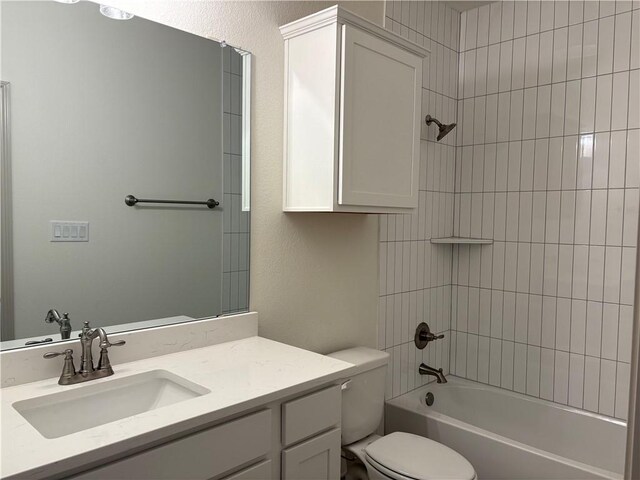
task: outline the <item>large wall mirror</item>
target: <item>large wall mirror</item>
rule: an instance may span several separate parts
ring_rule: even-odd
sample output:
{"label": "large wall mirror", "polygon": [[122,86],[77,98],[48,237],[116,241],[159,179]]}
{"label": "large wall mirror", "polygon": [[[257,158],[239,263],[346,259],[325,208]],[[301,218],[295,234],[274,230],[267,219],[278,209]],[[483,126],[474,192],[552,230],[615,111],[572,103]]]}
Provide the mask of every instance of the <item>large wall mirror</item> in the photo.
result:
{"label": "large wall mirror", "polygon": [[0,346],[5,349],[58,341],[66,337],[75,338],[84,321],[112,332],[216,316],[249,309],[249,95],[251,55],[238,49],[88,1],[4,1],[0,3],[0,77],[2,81],[0,202],[1,218]]}

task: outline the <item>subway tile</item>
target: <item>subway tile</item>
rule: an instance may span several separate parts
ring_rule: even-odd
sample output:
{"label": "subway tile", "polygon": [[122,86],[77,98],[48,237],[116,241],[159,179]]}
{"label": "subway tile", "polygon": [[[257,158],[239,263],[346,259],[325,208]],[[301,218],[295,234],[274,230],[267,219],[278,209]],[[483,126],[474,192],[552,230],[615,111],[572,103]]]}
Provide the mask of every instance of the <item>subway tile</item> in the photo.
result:
{"label": "subway tile", "polygon": [[639,206],[638,189],[625,189],[623,231],[622,244],[627,247],[631,247],[636,246],[637,242],[638,216],[638,204]]}
{"label": "subway tile", "polygon": [[587,79],[583,79],[581,85],[580,116],[579,129],[580,133],[589,133],[595,131],[595,113],[596,91],[596,78],[589,78]]}
{"label": "subway tile", "polygon": [[[516,343],[514,347],[514,361],[513,384],[513,390],[525,394],[527,385],[526,383],[527,373],[527,345]],[[518,3],[524,3],[523,1]]]}
{"label": "subway tile", "polygon": [[573,271],[572,298],[577,299],[586,299],[587,297],[589,248],[588,245],[575,245],[574,248]]}
{"label": "subway tile", "polygon": [[636,247],[623,247],[622,252],[622,266],[620,292],[620,303],[629,305],[633,304],[635,284]]}
{"label": "subway tile", "polygon": [[576,244],[588,245],[589,243],[590,224],[591,204],[591,190],[581,190],[576,192],[575,203],[575,231],[574,240]]}
{"label": "subway tile", "polygon": [[615,411],[616,374],[616,362],[610,360],[602,359],[600,367],[600,381],[599,402],[598,413],[606,415],[613,416]]}
{"label": "subway tile", "polygon": [[600,301],[603,299],[604,279],[605,248],[601,246],[591,246],[589,250],[589,267],[588,290],[588,299]]}
{"label": "subway tile", "polygon": [[554,396],[553,400],[558,403],[564,404],[568,403],[569,368],[569,353],[561,351],[555,351],[555,363],[554,386]]}
{"label": "subway tile", "polygon": [[609,188],[619,188],[624,187],[625,181],[626,153],[626,144],[627,136],[625,131],[617,131],[615,132],[611,132],[610,138],[609,161],[609,167],[608,184]]}
{"label": "subway tile", "polygon": [[627,363],[617,362],[616,383],[616,391],[614,413],[616,417],[625,420],[627,419],[628,411],[629,387],[630,377],[630,365]]}
{"label": "subway tile", "polygon": [[[549,400],[553,400],[554,394],[555,357],[555,353],[553,349],[542,348],[540,358],[540,397]],[[552,3],[550,2],[543,2],[543,4],[548,3]]]}
{"label": "subway tile", "polygon": [[538,84],[543,85],[550,84],[552,80],[552,70],[554,55],[553,56],[554,48],[554,34],[553,29],[540,34],[538,68]]}
{"label": "subway tile", "polygon": [[601,347],[601,336],[602,326],[603,304],[600,302],[588,301],[587,304],[585,341],[585,354],[594,357],[600,357]]}
{"label": "subway tile", "polygon": [[589,411],[598,413],[599,401],[600,363],[600,359],[587,356],[585,358],[584,393],[583,408]]}
{"label": "subway tile", "polygon": [[537,88],[529,88],[524,91],[522,130],[522,139],[534,139],[536,131],[536,116],[537,94]]}
{"label": "subway tile", "polygon": [[544,270],[543,291],[544,295],[556,295],[558,282],[558,276],[557,276],[559,256],[559,245],[546,243],[545,248],[545,261]]}
{"label": "subway tile", "polygon": [[583,28],[582,24],[569,26],[568,33],[567,56],[567,79],[570,80],[578,79],[581,77],[582,65]]}
{"label": "subway tile", "polygon": [[554,11],[555,7],[554,2],[540,2],[540,31],[542,32],[554,29]]}
{"label": "subway tile", "polygon": [[512,70],[513,48],[513,41],[508,41],[500,44],[500,58],[499,91],[504,92],[511,89]]}
{"label": "subway tile", "polygon": [[615,15],[614,38],[614,43],[613,72],[619,72],[624,71],[629,69],[630,62],[631,42],[631,27],[632,15],[630,11],[619,15]]}
{"label": "subway tile", "polygon": [[606,227],[607,197],[607,190],[592,190],[591,225],[590,241],[591,245],[605,245]]}
{"label": "subway tile", "polygon": [[551,97],[550,132],[550,136],[555,137],[564,134],[565,98],[565,92],[566,84],[562,82],[563,83],[556,83],[552,84]]}
{"label": "subway tile", "polygon": [[553,62],[552,76],[553,82],[564,82],[567,78],[567,59],[568,37],[568,29],[567,27],[554,30]]}
{"label": "subway tile", "polygon": [[566,83],[565,108],[565,117],[564,134],[567,135],[577,134],[578,132],[580,111],[580,80],[572,81]]}
{"label": "subway tile", "polygon": [[527,335],[527,344],[532,345],[541,346],[542,317],[543,299],[541,295],[529,295],[528,312]]}
{"label": "subway tile", "polygon": [[490,340],[489,365],[490,368],[489,373],[489,383],[494,386],[500,386],[501,380],[502,347],[502,342],[498,339],[493,338]]}
{"label": "subway tile", "polygon": [[599,10],[599,0],[585,0],[584,3],[583,17],[585,22],[596,19],[598,18]]}
{"label": "subway tile", "polygon": [[557,301],[556,297],[550,296],[542,296],[542,314],[541,337],[541,346],[548,348],[555,348],[556,326],[556,321]]}
{"label": "subway tile", "polygon": [[633,327],[633,307],[630,305],[620,305],[618,337],[618,351],[617,360],[622,362],[631,363],[631,347],[633,335],[632,333]]}
{"label": "subway tile", "polygon": [[636,129],[640,128],[640,70],[636,69],[629,73],[629,80],[630,82],[628,103],[629,107],[627,128],[632,129]]}
{"label": "subway tile", "polygon": [[583,404],[584,382],[584,356],[571,353],[570,358],[569,372],[568,401],[569,405],[578,408],[582,408]]}
{"label": "subway tile", "polygon": [[612,99],[613,75],[603,75],[597,77],[597,87],[596,107],[595,128],[597,132],[607,131],[610,130],[610,126],[612,106]]}
{"label": "subway tile", "polygon": [[576,300],[572,300],[571,315],[571,329],[570,350],[572,353],[585,354],[586,323],[587,309],[586,301],[582,300]]}
{"label": "subway tile", "polygon": [[571,300],[567,298],[557,298],[556,321],[556,331],[555,346],[556,350],[568,352],[570,346],[571,324]]}
{"label": "subway tile", "polygon": [[629,101],[629,72],[621,72],[613,74],[613,93],[612,100],[611,129],[615,130],[627,129],[627,120]]}
{"label": "subway tile", "polygon": [[594,155],[593,168],[593,182],[592,187],[595,189],[602,188],[606,188],[608,185],[609,159],[610,141],[610,133],[599,133],[595,135]]}
{"label": "subway tile", "polygon": [[555,2],[554,28],[559,28],[568,25],[569,1],[567,0],[559,0]]}
{"label": "subway tile", "polygon": [[501,29],[501,41],[509,40],[513,38],[514,22],[514,1],[502,1],[502,11],[501,20],[502,24]]}
{"label": "subway tile", "polygon": [[[598,75],[606,74],[612,72],[613,64],[614,32],[614,17],[612,16],[599,19],[598,52],[598,62],[597,71]],[[609,2],[601,2],[601,14],[603,7]]]}
{"label": "subway tile", "polygon": [[514,342],[504,341],[502,343],[501,379],[500,387],[508,389],[513,389],[514,367]]}
{"label": "subway tile", "polygon": [[527,8],[526,25],[526,31],[527,35],[537,34],[540,30],[540,6],[541,2],[534,0],[529,0]]}
{"label": "subway tile", "polygon": [[574,25],[583,22],[584,18],[583,12],[584,4],[583,0],[574,0],[569,2],[569,22],[568,20],[569,25]]}
{"label": "subway tile", "polygon": [[607,219],[606,242],[607,245],[613,245],[617,246],[622,245],[622,231],[623,219],[624,197],[624,190],[620,189],[609,189],[607,208]]}
{"label": "subway tile", "polygon": [[635,9],[632,13],[632,20],[631,43],[630,68],[635,69],[640,68],[640,11]]}
{"label": "subway tile", "polygon": [[606,247],[605,256],[604,296],[604,301],[609,302],[619,302],[620,286],[621,257],[622,251],[622,247]]}

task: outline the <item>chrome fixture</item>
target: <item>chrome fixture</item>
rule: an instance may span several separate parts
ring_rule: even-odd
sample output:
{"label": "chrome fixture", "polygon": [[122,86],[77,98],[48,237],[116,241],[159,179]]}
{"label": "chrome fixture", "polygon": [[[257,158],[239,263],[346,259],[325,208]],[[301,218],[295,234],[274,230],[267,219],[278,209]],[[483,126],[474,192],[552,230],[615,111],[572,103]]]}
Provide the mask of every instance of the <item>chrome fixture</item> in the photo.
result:
{"label": "chrome fixture", "polygon": [[424,349],[428,343],[435,340],[444,338],[444,334],[437,335],[432,333],[428,324],[423,322],[417,326],[414,337],[414,343],[418,349]]}
{"label": "chrome fixture", "polygon": [[134,17],[134,15],[128,12],[106,5],[101,4],[99,8],[101,14],[109,18],[117,20],[128,20]]}
{"label": "chrome fixture", "polygon": [[[67,349],[62,352],[49,352],[44,354],[44,359],[50,359],[61,355],[65,355],[63,370],[58,382],[61,385],[71,385],[109,376],[113,375],[114,372],[110,362],[107,349],[112,346],[120,346],[125,344],[126,342],[122,340],[111,343],[106,333],[103,328],[90,329],[89,322],[85,322],[80,336],[81,350],[81,368],[76,373],[73,357],[73,350]],[[97,368],[94,368],[92,352],[92,348],[93,340],[98,336],[100,340],[99,346],[101,350],[100,357]]]}
{"label": "chrome fixture", "polygon": [[218,206],[219,202],[214,199],[209,199],[205,201],[190,201],[168,200],[146,199],[139,199],[132,195],[127,195],[125,198],[125,204],[128,206],[134,206],[139,203],[148,203],[171,204],[200,205],[205,205],[209,208],[212,209]]}
{"label": "chrome fixture", "polygon": [[437,383],[447,383],[447,381],[442,368],[436,369],[425,364],[421,363],[419,367],[419,375],[427,375],[436,377]]}
{"label": "chrome fixture", "polygon": [[428,114],[425,118],[426,123],[428,126],[434,123],[438,126],[439,132],[437,137],[437,141],[439,141],[443,138],[456,127],[456,123],[452,123],[447,125],[443,124],[435,118]]}
{"label": "chrome fixture", "polygon": [[79,2],[81,0],[53,0],[59,3],[66,4],[74,4]]}
{"label": "chrome fixture", "polygon": [[45,323],[51,323],[56,322],[58,323],[61,336],[62,339],[69,339],[72,330],[68,313],[64,313],[61,317],[57,309],[52,309],[47,312],[45,319]]}

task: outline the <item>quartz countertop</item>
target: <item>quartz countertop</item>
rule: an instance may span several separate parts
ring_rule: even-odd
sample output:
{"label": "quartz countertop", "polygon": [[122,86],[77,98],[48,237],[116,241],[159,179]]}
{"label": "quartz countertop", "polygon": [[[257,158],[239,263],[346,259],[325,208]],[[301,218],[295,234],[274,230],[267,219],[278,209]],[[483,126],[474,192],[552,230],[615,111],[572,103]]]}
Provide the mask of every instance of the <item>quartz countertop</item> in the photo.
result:
{"label": "quartz countertop", "polygon": [[[349,363],[260,337],[254,336],[221,344],[114,365],[115,375],[73,386],[59,386],[55,378],[4,388],[0,392],[1,398],[0,475],[3,479],[14,478],[44,478],[73,470],[86,465],[106,462],[130,450],[167,439],[253,408],[324,385],[334,383],[349,376],[353,366]],[[18,401],[97,384],[153,370],[165,370],[208,389],[211,393],[54,439],[46,439],[11,406]]]}

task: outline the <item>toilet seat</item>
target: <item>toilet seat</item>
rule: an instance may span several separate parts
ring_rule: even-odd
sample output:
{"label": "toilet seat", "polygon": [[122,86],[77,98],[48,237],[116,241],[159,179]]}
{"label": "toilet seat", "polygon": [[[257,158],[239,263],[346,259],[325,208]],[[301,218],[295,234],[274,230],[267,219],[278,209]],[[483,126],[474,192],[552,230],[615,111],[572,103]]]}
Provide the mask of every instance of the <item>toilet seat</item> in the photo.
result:
{"label": "toilet seat", "polygon": [[446,446],[424,437],[402,432],[394,432],[371,443],[364,448],[366,461],[374,468],[391,479],[400,480],[473,480],[477,478],[473,467],[463,456]]}

